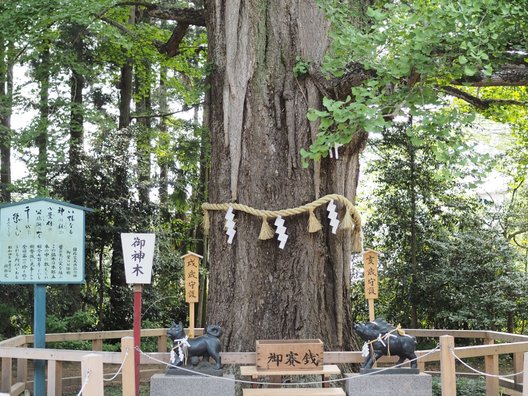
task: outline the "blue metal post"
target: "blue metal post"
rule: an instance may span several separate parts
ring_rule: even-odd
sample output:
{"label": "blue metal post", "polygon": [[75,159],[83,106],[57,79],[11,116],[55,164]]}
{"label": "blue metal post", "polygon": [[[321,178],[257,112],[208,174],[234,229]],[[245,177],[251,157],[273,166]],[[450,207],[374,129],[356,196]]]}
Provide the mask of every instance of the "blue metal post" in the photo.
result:
{"label": "blue metal post", "polygon": [[[34,348],[45,348],[46,322],[46,286],[44,285],[36,284],[34,288]],[[34,360],[34,396],[46,396],[46,386],[45,379],[46,361],[42,360]]]}

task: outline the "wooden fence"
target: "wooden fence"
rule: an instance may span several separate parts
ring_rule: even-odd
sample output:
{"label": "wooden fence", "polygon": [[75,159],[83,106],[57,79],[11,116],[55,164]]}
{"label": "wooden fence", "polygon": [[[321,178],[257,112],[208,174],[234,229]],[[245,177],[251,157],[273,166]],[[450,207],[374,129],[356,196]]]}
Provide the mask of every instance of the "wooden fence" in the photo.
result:
{"label": "wooden fence", "polygon": [[[63,362],[77,362],[81,364],[81,369],[79,385],[84,395],[103,396],[103,367],[110,364],[122,366],[122,379],[123,396],[134,395],[134,356],[132,331],[123,331],[47,334],[46,343],[70,341],[91,341],[92,351],[67,350],[63,349],[32,349],[33,335],[20,336],[0,342],[1,375],[0,392],[13,396],[18,396],[26,389],[31,389],[31,382],[28,376],[28,360],[47,360],[47,396],[62,396],[63,384]],[[528,396],[528,389],[523,389],[522,384],[527,380],[528,366],[525,362],[525,355],[528,359],[528,336],[489,331],[433,330],[408,329],[406,332],[419,338],[426,338],[439,342],[440,348],[417,351],[419,369],[424,372],[427,364],[439,363],[443,396],[454,396],[456,380],[456,359],[483,358],[483,370],[486,374],[486,395],[491,396],[499,395],[499,386],[507,387],[522,392],[523,396]],[[161,373],[164,368],[160,366],[160,362],[168,362],[166,329],[146,329],[141,332],[142,338],[156,338],[158,352],[142,353],[140,357],[141,370],[154,367]],[[324,353],[324,364],[341,364],[362,363],[363,358],[360,351],[328,351]],[[222,352],[222,364],[245,365],[254,365],[256,361],[256,353],[252,352]],[[512,355],[511,373],[520,373],[510,380],[499,377],[499,355]],[[121,352],[103,352],[103,341],[121,340]],[[397,360],[393,357],[385,357],[380,360],[380,365],[391,364]],[[456,346],[457,343],[480,343],[472,346]],[[203,334],[203,329],[195,329],[195,336]]]}

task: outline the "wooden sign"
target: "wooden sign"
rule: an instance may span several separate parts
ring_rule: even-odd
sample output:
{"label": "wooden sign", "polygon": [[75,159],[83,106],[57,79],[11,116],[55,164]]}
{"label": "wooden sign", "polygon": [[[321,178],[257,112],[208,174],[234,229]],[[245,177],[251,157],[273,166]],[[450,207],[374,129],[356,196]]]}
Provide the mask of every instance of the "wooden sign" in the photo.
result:
{"label": "wooden sign", "polygon": [[303,339],[299,340],[256,340],[256,365],[258,370],[311,370],[323,367],[323,344],[321,340],[317,339]]}
{"label": "wooden sign", "polygon": [[365,299],[378,299],[378,253],[374,251],[369,249],[363,253],[364,265],[365,292]]}
{"label": "wooden sign", "polygon": [[185,298],[187,303],[195,303],[199,301],[199,260],[203,258],[203,257],[197,254],[190,252],[189,251],[186,255],[182,256],[184,262],[184,266]]}

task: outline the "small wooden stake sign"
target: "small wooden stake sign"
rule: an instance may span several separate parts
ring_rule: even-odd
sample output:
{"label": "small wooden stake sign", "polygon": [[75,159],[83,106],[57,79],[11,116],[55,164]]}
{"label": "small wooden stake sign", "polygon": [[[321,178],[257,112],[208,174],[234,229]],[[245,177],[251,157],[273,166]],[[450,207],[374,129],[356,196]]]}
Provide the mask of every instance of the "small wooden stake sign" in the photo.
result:
{"label": "small wooden stake sign", "polygon": [[363,253],[364,267],[365,289],[365,296],[368,301],[369,309],[369,320],[372,321],[375,319],[374,304],[374,299],[378,299],[378,254],[375,250],[368,249]]}
{"label": "small wooden stake sign", "polygon": [[199,260],[204,257],[192,252],[188,252],[186,255],[182,256],[184,263],[185,291],[185,298],[187,303],[189,303],[189,336],[190,338],[194,337],[194,304],[199,301]]}

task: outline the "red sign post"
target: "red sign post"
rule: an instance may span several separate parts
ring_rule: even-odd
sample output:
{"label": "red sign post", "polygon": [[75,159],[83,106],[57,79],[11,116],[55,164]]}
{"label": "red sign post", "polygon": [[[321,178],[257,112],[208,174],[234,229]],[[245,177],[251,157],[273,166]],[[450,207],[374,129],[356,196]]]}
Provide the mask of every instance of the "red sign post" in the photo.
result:
{"label": "red sign post", "polygon": [[152,266],[154,254],[155,238],[155,234],[126,233],[122,233],[121,237],[123,252],[123,256],[125,267],[126,280],[128,284],[133,284],[134,300],[134,321],[133,325],[134,345],[135,383],[135,395],[139,396],[140,374],[140,354],[139,354],[141,338],[141,324],[142,294],[143,284],[150,284],[151,280]]}

